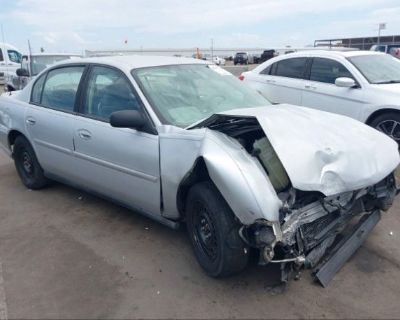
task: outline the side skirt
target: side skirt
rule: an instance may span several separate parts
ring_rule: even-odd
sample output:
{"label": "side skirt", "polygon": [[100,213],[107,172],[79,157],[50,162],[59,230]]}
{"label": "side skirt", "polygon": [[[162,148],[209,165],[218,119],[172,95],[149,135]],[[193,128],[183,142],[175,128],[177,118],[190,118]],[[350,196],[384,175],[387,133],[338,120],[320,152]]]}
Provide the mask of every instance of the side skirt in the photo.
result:
{"label": "side skirt", "polygon": [[90,189],[84,188],[64,178],[45,172],[45,176],[50,179],[58,182],[72,187],[86,192],[93,195],[106,200],[115,204],[123,207],[147,217],[171,228],[176,230],[179,229],[180,225],[179,221],[174,221],[167,219],[160,215],[156,215],[152,214],[131,206],[112,198],[98,192],[94,191]]}

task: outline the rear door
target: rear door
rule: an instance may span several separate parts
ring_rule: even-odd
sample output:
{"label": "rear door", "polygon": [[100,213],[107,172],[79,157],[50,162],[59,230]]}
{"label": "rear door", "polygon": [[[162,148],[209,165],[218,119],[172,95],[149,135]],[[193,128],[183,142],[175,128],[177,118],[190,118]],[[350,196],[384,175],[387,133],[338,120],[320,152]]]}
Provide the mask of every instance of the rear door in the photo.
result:
{"label": "rear door", "polygon": [[345,115],[353,118],[358,119],[361,109],[365,102],[362,88],[359,86],[352,88],[346,88],[335,86],[335,80],[339,77],[346,77],[354,79],[357,83],[357,80],[349,70],[339,61],[326,58],[315,57],[311,59],[309,81],[307,81],[304,89],[302,105],[308,107],[339,114]]}
{"label": "rear door", "polygon": [[38,157],[40,163],[46,172],[50,173],[66,180],[72,180],[77,175],[76,168],[73,156],[73,131],[75,115],[75,104],[79,86],[85,69],[85,65],[75,65],[55,68],[44,74],[36,80],[33,86],[31,98],[30,107],[26,109],[25,120],[28,134]]}
{"label": "rear door", "polygon": [[259,91],[268,99],[273,103],[288,103],[297,105],[301,105],[302,101],[302,91],[304,88],[305,82],[304,78],[305,74],[307,60],[306,56],[297,58],[292,58],[280,60],[274,63],[261,72],[258,77],[259,81],[263,83],[263,85],[259,87]]}
{"label": "rear door", "polygon": [[73,129],[73,137],[77,162],[77,169],[80,174],[79,183],[87,188],[126,205],[140,210],[151,215],[159,216],[161,212],[160,201],[159,139],[157,134],[144,132],[133,129],[112,127],[109,123],[111,113],[124,110],[137,110],[145,112],[143,105],[129,80],[121,70],[109,67],[93,65],[90,69],[85,83],[85,89],[82,93],[80,112]]}

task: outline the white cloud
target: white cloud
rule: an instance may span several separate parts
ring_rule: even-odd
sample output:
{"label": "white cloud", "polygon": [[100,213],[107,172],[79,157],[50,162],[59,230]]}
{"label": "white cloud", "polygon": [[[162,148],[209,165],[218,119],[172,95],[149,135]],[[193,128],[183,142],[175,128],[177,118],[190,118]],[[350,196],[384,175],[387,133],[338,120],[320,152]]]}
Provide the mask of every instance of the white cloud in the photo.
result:
{"label": "white cloud", "polygon": [[71,0],[67,1],[51,0],[17,0],[18,8],[11,14],[16,18],[26,24],[46,29],[52,29],[56,31],[63,31],[67,28],[73,30],[101,27],[116,28],[133,28],[138,32],[176,33],[181,32],[190,32],[234,25],[243,25],[280,18],[287,19],[295,15],[307,13],[322,13],[340,9],[345,10],[349,8],[365,8],[371,5],[383,4],[384,0],[358,0],[336,1],[306,0],[302,1],[296,0],[238,0],[224,1],[206,0],[198,1],[176,0],[153,0],[149,1],[127,0]]}
{"label": "white cloud", "polygon": [[[100,40],[110,44],[123,42],[124,35],[120,35],[118,39],[104,39],[104,35],[95,33],[99,30],[115,30],[115,34],[126,32],[158,37],[192,33],[218,37],[218,45],[229,46],[263,46],[267,43],[275,44],[279,36],[267,34],[265,29],[249,33],[238,33],[239,28],[247,28],[262,22],[268,29],[269,23],[282,25],[286,20],[289,25],[291,20],[301,15],[329,15],[336,11],[340,21],[340,12],[357,11],[371,11],[370,16],[363,20],[337,22],[316,27],[313,36],[329,37],[333,35],[341,36],[355,30],[366,30],[364,34],[371,34],[374,23],[382,21],[397,25],[400,14],[400,8],[388,8],[393,0],[338,0],[334,1],[306,0],[205,0],[198,1],[188,0],[76,0],[16,0],[16,9],[8,14],[12,19],[42,34],[42,38],[49,44],[71,43],[82,48],[91,44],[98,44]],[[301,32],[301,25],[299,29],[293,30],[282,35],[282,44],[299,43],[305,40],[306,35]],[[373,11],[376,7],[385,8]]]}

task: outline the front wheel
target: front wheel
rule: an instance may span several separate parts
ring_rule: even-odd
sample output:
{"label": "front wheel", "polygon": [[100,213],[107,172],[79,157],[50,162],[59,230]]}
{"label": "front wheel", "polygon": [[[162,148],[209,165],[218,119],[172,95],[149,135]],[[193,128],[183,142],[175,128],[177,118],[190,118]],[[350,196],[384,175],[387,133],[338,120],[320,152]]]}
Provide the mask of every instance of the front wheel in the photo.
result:
{"label": "front wheel", "polygon": [[400,114],[398,113],[393,112],[389,112],[380,115],[375,118],[371,121],[370,126],[371,126],[387,135],[393,139],[400,145]]}
{"label": "front wheel", "polygon": [[48,179],[44,175],[43,170],[40,165],[38,161],[35,153],[31,145],[27,139],[22,136],[18,136],[15,141],[13,151],[13,156],[15,164],[16,169],[21,180],[26,187],[30,189],[40,189],[44,187],[48,184]]}
{"label": "front wheel", "polygon": [[248,248],[239,236],[239,231],[240,225],[236,220],[232,211],[219,192],[211,182],[202,182],[195,185],[190,189],[186,204],[187,222],[187,227],[197,260],[201,266],[209,276],[216,277],[225,277],[242,271],[246,266],[248,262]]}

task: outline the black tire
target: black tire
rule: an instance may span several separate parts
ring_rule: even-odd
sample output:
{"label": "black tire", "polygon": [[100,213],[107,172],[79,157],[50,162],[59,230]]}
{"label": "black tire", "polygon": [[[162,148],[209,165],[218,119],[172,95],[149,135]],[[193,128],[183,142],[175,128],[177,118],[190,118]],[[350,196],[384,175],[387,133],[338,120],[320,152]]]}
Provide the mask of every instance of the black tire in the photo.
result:
{"label": "black tire", "polygon": [[240,272],[247,266],[249,251],[247,247],[239,235],[238,231],[240,227],[240,223],[236,221],[232,211],[219,192],[211,182],[202,182],[193,186],[190,190],[186,201],[187,228],[194,250],[196,258],[201,266],[210,277],[225,277]]}
{"label": "black tire", "polygon": [[22,136],[18,136],[15,141],[13,151],[13,156],[16,169],[20,178],[23,183],[27,188],[36,190],[44,187],[49,183],[48,179],[44,175],[43,170],[40,165],[38,161],[35,153],[31,145],[27,139]]}
{"label": "black tire", "polygon": [[14,91],[16,90],[12,87],[8,85],[7,86],[7,91],[10,92]]}
{"label": "black tire", "polygon": [[[400,113],[392,112],[388,112],[380,115],[374,118],[369,124],[369,125],[378,130],[384,133],[393,139],[399,144],[400,144]],[[393,127],[395,129],[392,131]]]}

